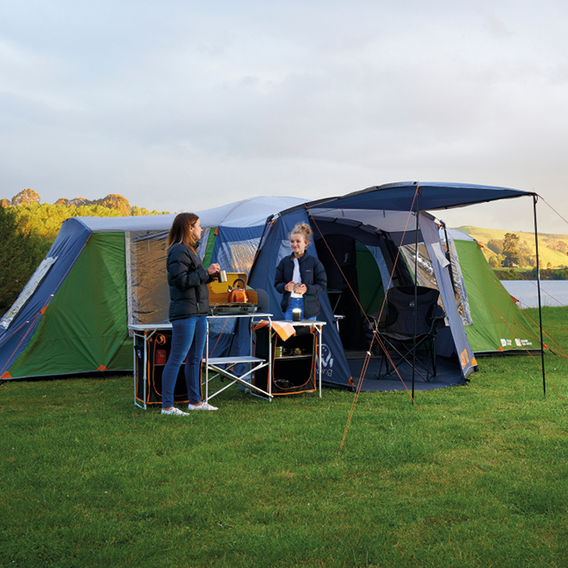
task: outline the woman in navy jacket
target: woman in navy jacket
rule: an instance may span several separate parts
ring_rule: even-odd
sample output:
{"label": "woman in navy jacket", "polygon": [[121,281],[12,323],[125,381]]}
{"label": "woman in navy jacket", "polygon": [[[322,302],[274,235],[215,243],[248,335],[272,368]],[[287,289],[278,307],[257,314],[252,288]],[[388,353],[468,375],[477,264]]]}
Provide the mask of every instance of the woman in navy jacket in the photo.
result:
{"label": "woman in navy jacket", "polygon": [[162,414],[188,415],[173,406],[174,390],[179,370],[186,356],[185,376],[189,399],[188,410],[217,410],[217,408],[201,400],[200,377],[200,366],[206,338],[206,318],[209,308],[209,294],[207,283],[220,273],[220,264],[211,264],[206,270],[197,254],[196,248],[202,233],[199,217],[192,213],[180,213],[174,220],[168,236],[167,275],[170,293],[169,319],[172,324],[172,334],[171,349],[162,376]]}
{"label": "woman in navy jacket", "polygon": [[292,310],[298,307],[301,311],[301,319],[315,319],[320,311],[319,295],[327,287],[327,277],[322,263],[316,258],[308,254],[306,250],[310,243],[311,229],[305,222],[295,226],[290,235],[290,243],[292,254],[283,258],[277,266],[274,283],[276,290],[283,294],[281,305],[285,320],[292,320]]}

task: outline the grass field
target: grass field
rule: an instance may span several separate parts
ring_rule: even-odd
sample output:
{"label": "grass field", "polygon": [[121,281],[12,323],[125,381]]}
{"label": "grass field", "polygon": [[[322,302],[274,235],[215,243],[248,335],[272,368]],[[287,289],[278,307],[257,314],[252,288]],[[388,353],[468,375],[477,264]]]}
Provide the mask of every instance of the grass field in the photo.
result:
{"label": "grass field", "polygon": [[[309,395],[279,399],[269,403],[231,388],[218,398],[220,411],[197,413],[182,418],[159,415],[156,409],[143,411],[133,406],[131,377],[5,383],[0,389],[0,490],[0,566],[393,566],[472,567],[568,566],[568,361],[559,355],[546,354],[548,377],[563,398],[549,385],[544,399],[539,365],[529,357],[484,358],[468,386],[417,393],[418,410],[405,393],[364,393],[360,396],[342,454],[338,451],[354,393],[325,389],[322,399]],[[568,352],[567,308],[545,309],[545,327]]]}

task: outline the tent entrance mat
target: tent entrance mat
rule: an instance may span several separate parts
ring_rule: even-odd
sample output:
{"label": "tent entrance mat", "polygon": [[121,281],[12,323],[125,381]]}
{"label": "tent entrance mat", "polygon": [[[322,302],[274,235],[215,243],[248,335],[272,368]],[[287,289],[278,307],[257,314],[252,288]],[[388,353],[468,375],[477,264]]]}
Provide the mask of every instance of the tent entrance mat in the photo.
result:
{"label": "tent entrance mat", "polygon": [[[384,363],[382,368],[383,374],[379,376],[381,357],[373,357],[369,363],[361,389],[362,392],[385,391],[395,391],[407,389],[412,390],[412,369],[411,365],[404,363],[397,367],[400,377],[394,371],[387,375],[385,374]],[[414,388],[421,391],[463,385],[467,382],[463,377],[456,361],[451,359],[438,356],[436,362],[438,373],[427,381],[420,375],[425,373],[420,369],[415,374],[415,381]],[[364,360],[364,352],[347,352],[346,354],[353,381],[357,384],[359,380]]]}

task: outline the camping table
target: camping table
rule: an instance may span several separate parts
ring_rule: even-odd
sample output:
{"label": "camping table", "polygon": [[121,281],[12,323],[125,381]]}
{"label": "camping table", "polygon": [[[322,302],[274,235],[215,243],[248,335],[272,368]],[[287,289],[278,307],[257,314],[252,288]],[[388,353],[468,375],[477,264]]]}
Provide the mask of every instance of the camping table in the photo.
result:
{"label": "camping table", "polygon": [[[145,409],[147,408],[146,399],[147,399],[148,369],[148,341],[154,334],[160,331],[171,331],[172,327],[170,323],[163,323],[161,324],[137,324],[129,325],[128,328],[134,337],[133,346],[133,361],[134,383],[134,404],[139,407]],[[136,337],[143,339],[143,369],[142,373],[143,389],[143,402],[141,405],[137,399],[137,376]]]}
{"label": "camping table", "polygon": [[[211,321],[218,319],[248,318],[250,327],[255,319],[263,319],[271,322],[272,314],[260,313],[251,313],[249,314],[215,315],[207,316],[207,329],[205,355],[203,360],[205,372],[205,401],[208,401],[236,383],[240,384],[246,388],[272,400],[273,397],[270,390],[266,391],[252,384],[252,373],[264,367],[268,367],[268,374],[272,373],[272,365],[271,348],[269,345],[269,354],[268,359],[258,358],[252,355],[252,333],[250,338],[249,349],[249,354],[240,356],[236,355],[224,357],[209,357],[209,326]],[[228,383],[209,395],[209,382],[215,377],[223,377],[229,379]],[[238,374],[234,368],[238,365],[244,365],[250,368]],[[210,371],[214,372],[210,379]]]}
{"label": "camping table", "polygon": [[[315,336],[316,340],[315,350],[318,364],[317,367],[317,376],[316,380],[318,393],[320,398],[322,397],[322,343],[323,327],[327,323],[323,321],[304,320],[296,321],[285,321],[275,320],[271,322],[269,320],[269,332],[268,336],[269,350],[269,359],[272,359],[272,347],[274,335],[278,332],[274,329],[273,323],[290,324],[294,326],[294,328],[309,327],[314,328],[316,332]],[[270,366],[269,371],[269,375],[271,379],[268,382],[270,395],[272,396],[272,369]]]}
{"label": "camping table", "polygon": [[[248,388],[272,399],[272,394],[252,385],[249,378],[254,371],[267,366],[271,374],[271,356],[268,360],[257,358],[251,355],[252,349],[252,336],[250,342],[249,355],[239,356],[209,357],[209,325],[211,320],[232,318],[249,318],[249,322],[256,318],[271,320],[273,314],[259,313],[220,315],[207,316],[207,325],[205,354],[203,361],[205,372],[205,400],[207,401],[237,382]],[[140,337],[143,342],[143,367],[142,371],[143,391],[143,404],[137,400],[136,347],[136,339],[133,343],[134,404],[141,408],[146,409],[148,377],[148,341],[156,333],[160,331],[172,331],[171,323],[163,323],[159,324],[133,324],[128,326],[134,337]],[[214,371],[213,378],[220,375],[228,378],[232,381],[209,396],[209,371]],[[236,375],[233,368],[240,364],[251,365],[250,369],[244,373]]]}

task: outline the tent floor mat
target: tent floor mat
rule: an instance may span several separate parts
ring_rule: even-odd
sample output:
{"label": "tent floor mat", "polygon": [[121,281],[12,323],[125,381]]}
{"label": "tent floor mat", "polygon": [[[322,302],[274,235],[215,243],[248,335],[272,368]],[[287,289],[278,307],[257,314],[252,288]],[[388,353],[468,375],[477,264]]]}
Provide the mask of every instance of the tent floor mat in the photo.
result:
{"label": "tent floor mat", "polygon": [[[404,363],[397,367],[400,377],[394,371],[386,376],[383,364],[383,375],[379,376],[380,358],[374,356],[370,361],[360,390],[364,392],[385,391],[396,391],[408,389],[412,390],[412,369],[411,365]],[[436,364],[438,373],[427,381],[421,376],[422,370],[415,372],[415,378],[414,389],[421,391],[430,390],[454,386],[464,385],[468,382],[463,377],[456,361],[438,356]],[[358,384],[364,359],[360,353],[347,353],[347,359],[354,382]]]}

